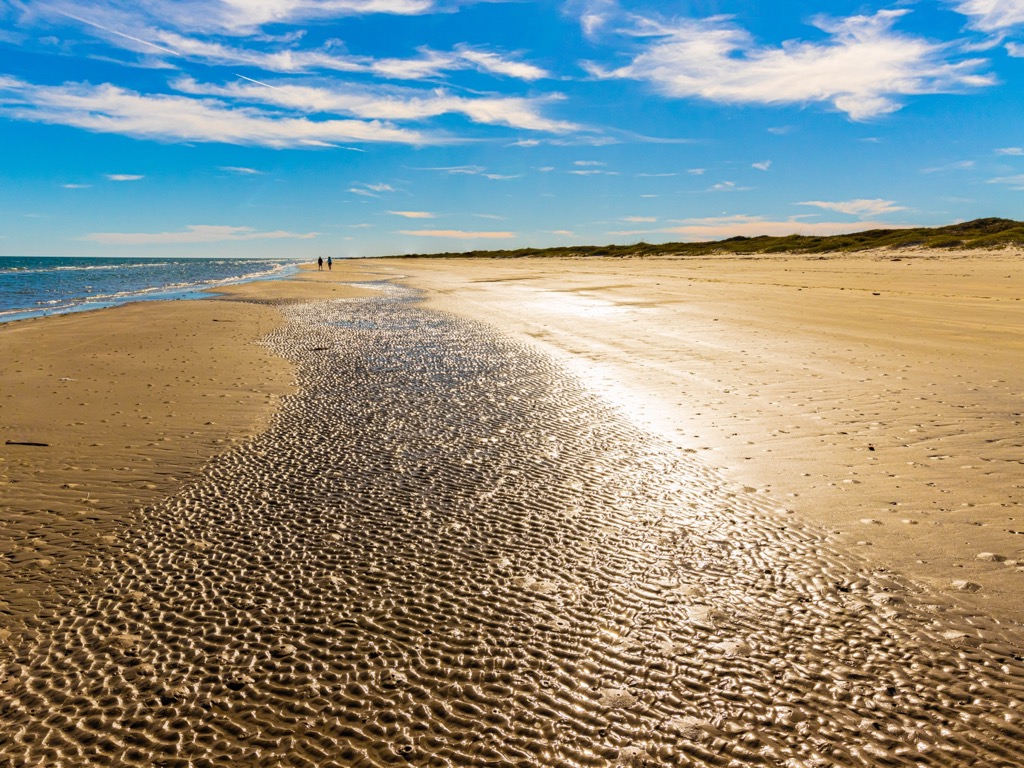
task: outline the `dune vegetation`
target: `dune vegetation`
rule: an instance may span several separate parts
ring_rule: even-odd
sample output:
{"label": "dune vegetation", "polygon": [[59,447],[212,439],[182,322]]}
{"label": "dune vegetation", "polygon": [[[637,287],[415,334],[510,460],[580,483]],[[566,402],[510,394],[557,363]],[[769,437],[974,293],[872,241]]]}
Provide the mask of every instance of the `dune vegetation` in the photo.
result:
{"label": "dune vegetation", "polygon": [[718,241],[653,244],[643,242],[627,245],[573,246],[503,250],[477,250],[458,253],[408,254],[402,258],[433,257],[479,257],[502,258],[537,257],[677,257],[727,254],[818,253],[851,252],[875,249],[991,249],[1024,245],[1024,222],[998,218],[985,218],[962,223],[933,228],[874,229],[855,233],[831,236],[807,236],[803,235],[746,237],[740,236]]}

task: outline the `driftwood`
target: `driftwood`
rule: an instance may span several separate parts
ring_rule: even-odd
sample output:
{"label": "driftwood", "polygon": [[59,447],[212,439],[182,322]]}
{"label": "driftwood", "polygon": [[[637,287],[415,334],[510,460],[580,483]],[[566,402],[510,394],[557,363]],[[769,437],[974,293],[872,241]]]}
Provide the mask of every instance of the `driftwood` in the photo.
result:
{"label": "driftwood", "polygon": [[8,445],[24,446],[45,447],[50,447],[50,444],[41,442],[23,441],[6,440],[5,444]]}

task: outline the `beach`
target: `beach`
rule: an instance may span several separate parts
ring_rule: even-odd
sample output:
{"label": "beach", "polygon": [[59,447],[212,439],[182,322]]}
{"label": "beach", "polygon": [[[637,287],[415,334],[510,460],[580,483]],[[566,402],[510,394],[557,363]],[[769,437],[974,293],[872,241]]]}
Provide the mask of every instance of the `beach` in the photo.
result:
{"label": "beach", "polygon": [[621,260],[336,260],[334,270],[226,288],[208,301],[151,303],[0,326],[0,354],[7,361],[0,396],[3,538],[0,756],[15,764],[116,765],[646,765],[763,764],[1019,765],[1024,676],[1021,407],[1024,312],[1020,253],[887,252],[850,255]]}
{"label": "beach", "polygon": [[[693,452],[772,504],[839,533],[846,547],[948,595],[1018,624],[1024,620],[1024,364],[1024,261],[1020,252],[885,251],[847,254],[624,260],[403,260],[388,262],[383,274],[405,275],[428,292],[432,305],[491,321],[548,349],[637,420]],[[974,593],[952,585],[962,580],[981,587]]]}

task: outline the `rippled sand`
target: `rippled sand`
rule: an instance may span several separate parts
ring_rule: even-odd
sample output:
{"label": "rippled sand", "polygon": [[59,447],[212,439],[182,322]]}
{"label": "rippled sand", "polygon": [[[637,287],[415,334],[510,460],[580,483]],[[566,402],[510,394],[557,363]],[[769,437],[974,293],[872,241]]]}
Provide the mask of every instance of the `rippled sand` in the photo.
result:
{"label": "rippled sand", "polygon": [[273,335],[271,345],[297,365],[301,383],[267,432],[210,462],[200,479],[141,515],[101,553],[79,591],[42,612],[27,631],[8,636],[0,665],[0,765],[377,766],[1022,765],[1024,678],[1022,636],[933,600],[890,575],[838,554],[827,536],[724,481],[700,459],[640,430],[588,391],[550,358],[477,323],[417,307],[409,292],[381,283],[380,298],[287,304],[288,325]]}

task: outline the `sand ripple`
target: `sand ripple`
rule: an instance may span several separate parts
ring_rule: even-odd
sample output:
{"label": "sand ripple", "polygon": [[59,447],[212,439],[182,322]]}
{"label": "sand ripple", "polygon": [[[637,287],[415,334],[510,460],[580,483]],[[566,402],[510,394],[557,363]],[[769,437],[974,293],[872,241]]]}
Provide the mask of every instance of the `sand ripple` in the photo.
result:
{"label": "sand ripple", "polygon": [[696,459],[636,430],[539,353],[503,340],[486,327],[417,308],[402,291],[388,287],[380,298],[287,306],[289,323],[270,343],[300,365],[301,386],[266,434],[210,463],[201,480],[139,518],[87,585],[7,641],[0,668],[0,765],[221,766],[683,766],[1024,765],[1022,638],[981,617],[945,608],[885,573],[873,572],[833,551],[825,535],[759,506],[755,494],[728,487]]}

